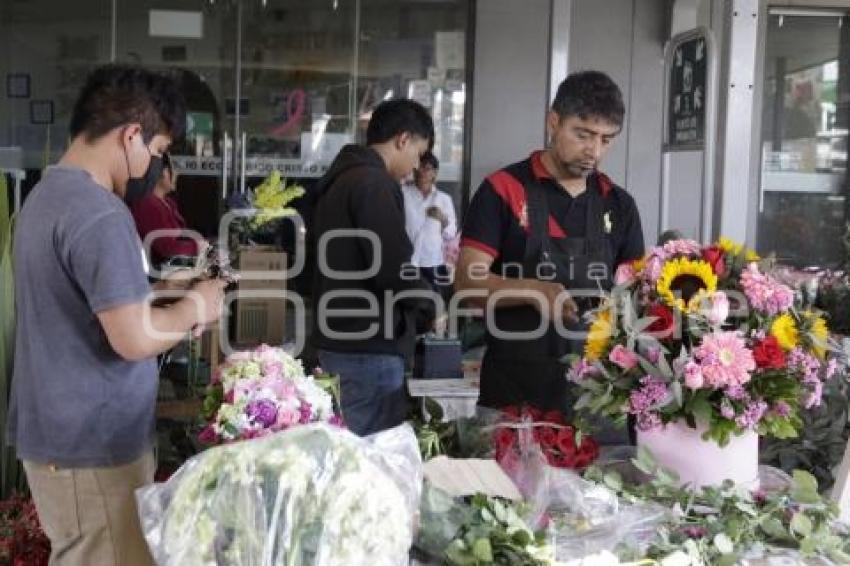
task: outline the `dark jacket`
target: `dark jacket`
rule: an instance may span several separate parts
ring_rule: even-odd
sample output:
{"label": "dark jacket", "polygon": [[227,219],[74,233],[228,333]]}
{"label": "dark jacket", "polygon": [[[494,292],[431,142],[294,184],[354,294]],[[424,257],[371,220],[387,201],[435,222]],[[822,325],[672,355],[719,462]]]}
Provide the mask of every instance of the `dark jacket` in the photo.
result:
{"label": "dark jacket", "polygon": [[[348,144],[339,153],[327,173],[317,184],[318,201],[316,205],[310,244],[314,249],[324,234],[339,229],[371,231],[380,243],[380,253],[376,256],[372,243],[363,236],[338,236],[329,240],[321,257],[315,273],[313,293],[314,319],[312,339],[316,348],[340,352],[394,354],[405,356],[412,354],[416,331],[422,331],[433,316],[434,306],[432,301],[414,298],[392,299],[407,291],[428,291],[432,290],[409,265],[413,248],[406,231],[403,201],[399,184],[389,174],[382,158],[374,149]],[[339,333],[364,333],[372,329],[377,330],[372,337],[339,339],[328,335],[319,323],[323,316],[329,330]],[[377,265],[376,272],[350,279],[323,272],[330,270],[341,272],[364,272]],[[347,296],[329,299],[325,310],[320,309],[322,298],[331,292],[345,292]],[[346,316],[329,316],[326,309],[334,311],[348,309],[366,311]],[[349,296],[359,292],[359,297]],[[373,301],[363,296],[375,297]]]}

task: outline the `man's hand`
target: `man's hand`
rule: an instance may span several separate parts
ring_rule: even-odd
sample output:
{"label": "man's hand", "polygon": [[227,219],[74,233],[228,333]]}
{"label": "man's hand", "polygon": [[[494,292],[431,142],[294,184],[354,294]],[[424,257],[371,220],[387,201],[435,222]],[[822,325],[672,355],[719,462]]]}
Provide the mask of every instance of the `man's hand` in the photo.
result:
{"label": "man's hand", "polygon": [[434,219],[439,221],[443,230],[448,225],[449,221],[447,216],[439,207],[435,206],[430,206],[426,211],[427,216]]}
{"label": "man's hand", "polygon": [[199,314],[198,324],[202,326],[208,324],[215,322],[220,318],[223,311],[224,291],[228,284],[227,280],[221,279],[206,279],[197,282],[188,290],[188,296],[197,306]]}

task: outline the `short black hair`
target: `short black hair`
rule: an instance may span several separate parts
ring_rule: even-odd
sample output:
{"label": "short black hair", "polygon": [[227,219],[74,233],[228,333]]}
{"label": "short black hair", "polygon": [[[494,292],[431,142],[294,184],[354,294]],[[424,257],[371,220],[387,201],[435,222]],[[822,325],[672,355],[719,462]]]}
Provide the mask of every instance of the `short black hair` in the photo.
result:
{"label": "short black hair", "polygon": [[423,154],[420,160],[420,165],[429,165],[436,170],[440,169],[439,168],[439,161],[434,154],[430,151]]}
{"label": "short black hair", "polygon": [[427,110],[420,104],[412,100],[403,98],[389,99],[381,103],[374,109],[367,128],[366,139],[367,146],[385,142],[398,135],[406,132],[427,140],[431,148],[435,137],[433,121]]}
{"label": "short black hair", "polygon": [[73,108],[69,129],[72,139],[83,134],[88,141],[94,141],[115,128],[129,123],[139,123],[142,128],[143,138],[147,143],[157,134],[169,135],[174,140],[179,139],[185,131],[186,119],[185,101],[174,78],[136,66],[116,65],[105,65],[94,70],[88,77]]}
{"label": "short black hair", "polygon": [[606,74],[600,71],[588,70],[571,74],[559,85],[552,108],[562,119],[572,115],[584,119],[595,117],[603,119],[617,126],[622,127],[625,111],[622,92],[615,82]]}
{"label": "short black hair", "polygon": [[163,168],[163,172],[168,171],[173,178],[174,174],[174,169],[172,160],[168,152],[164,152],[161,157],[162,161]]}

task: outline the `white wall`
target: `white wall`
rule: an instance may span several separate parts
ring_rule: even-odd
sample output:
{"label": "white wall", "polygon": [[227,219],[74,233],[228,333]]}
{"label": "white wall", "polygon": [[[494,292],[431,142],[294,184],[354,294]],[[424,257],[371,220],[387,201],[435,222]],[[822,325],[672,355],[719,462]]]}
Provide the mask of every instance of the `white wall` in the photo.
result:
{"label": "white wall", "polygon": [[509,164],[526,158],[532,150],[542,147],[544,140],[544,124],[548,93],[550,0],[479,0],[476,5],[475,44],[472,97],[472,109],[470,194],[474,192],[486,175]]}
{"label": "white wall", "polygon": [[572,31],[569,53],[569,68],[571,72],[586,69],[596,69],[607,73],[623,89],[627,114],[623,131],[600,167],[616,182],[628,190],[636,199],[642,220],[645,241],[649,246],[655,242],[659,229],[659,211],[663,81],[663,47],[667,20],[665,0],[573,0]]}

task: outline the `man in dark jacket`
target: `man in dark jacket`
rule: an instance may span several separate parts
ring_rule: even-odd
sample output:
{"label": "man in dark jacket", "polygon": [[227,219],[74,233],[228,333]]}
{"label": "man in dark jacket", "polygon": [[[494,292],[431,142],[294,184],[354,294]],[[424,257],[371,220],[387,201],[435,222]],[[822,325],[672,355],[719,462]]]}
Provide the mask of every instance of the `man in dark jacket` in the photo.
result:
{"label": "man in dark jacket", "polygon": [[412,100],[398,99],[383,102],[374,111],[368,126],[366,147],[349,145],[342,149],[317,187],[319,195],[315,212],[312,239],[315,244],[318,263],[313,291],[315,320],[312,336],[323,370],[341,375],[341,400],[343,416],[348,427],[357,434],[365,435],[398,425],[405,420],[407,404],[404,388],[404,359],[412,353],[417,320],[428,319],[430,287],[417,275],[405,271],[414,250],[406,232],[400,180],[410,174],[434,142],[433,120],[422,106]]}

